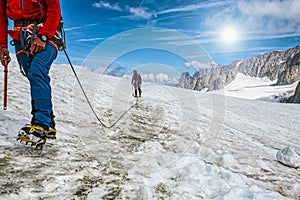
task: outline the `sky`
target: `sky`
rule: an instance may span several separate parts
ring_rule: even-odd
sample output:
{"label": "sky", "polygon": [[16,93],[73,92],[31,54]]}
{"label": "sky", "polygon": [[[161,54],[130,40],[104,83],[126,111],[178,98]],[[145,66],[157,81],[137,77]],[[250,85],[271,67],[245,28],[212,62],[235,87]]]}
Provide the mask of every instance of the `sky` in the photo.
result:
{"label": "sky", "polygon": [[[143,70],[155,65],[173,69],[179,74],[184,71],[192,73],[199,67],[207,66],[212,62],[225,66],[238,59],[247,58],[266,52],[277,50],[284,50],[296,46],[300,43],[300,0],[294,0],[188,0],[165,0],[161,1],[147,0],[89,0],[81,1],[61,0],[61,4],[67,39],[67,51],[73,63],[77,65],[87,65],[93,68],[103,67],[108,71],[119,71],[114,73],[128,73],[134,68]],[[62,53],[56,63],[68,63]]]}

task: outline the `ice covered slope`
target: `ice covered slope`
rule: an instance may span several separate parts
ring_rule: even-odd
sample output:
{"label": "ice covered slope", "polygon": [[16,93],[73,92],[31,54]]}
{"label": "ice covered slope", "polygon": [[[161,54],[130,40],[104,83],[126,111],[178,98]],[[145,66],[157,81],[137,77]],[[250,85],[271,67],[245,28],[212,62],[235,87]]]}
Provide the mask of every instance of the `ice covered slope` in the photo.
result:
{"label": "ice covered slope", "polygon": [[272,81],[266,77],[265,78],[251,77],[241,73],[238,73],[235,79],[222,90],[214,91],[211,93],[219,94],[223,94],[227,96],[230,96],[254,100],[254,99],[259,100],[273,101],[274,102],[278,101],[277,97],[288,95],[292,95],[297,85],[298,81],[292,84],[288,85],[275,85],[277,80]]}
{"label": "ice covered slope", "polygon": [[[213,94],[209,94],[159,85],[143,84],[143,96],[131,110],[111,129],[101,127],[91,112],[68,65],[54,65],[51,72],[54,104],[58,133],[56,141],[50,141],[42,151],[33,150],[29,147],[15,143],[14,138],[19,128],[30,120],[30,103],[27,80],[19,74],[17,63],[14,59],[10,65],[8,111],[0,111],[0,184],[1,190],[0,199],[138,199],[288,199],[300,199],[300,169],[289,168],[277,162],[275,158],[276,152],[288,145],[294,146],[297,152],[300,153],[299,122],[300,107],[297,105],[245,100]],[[76,68],[80,78],[95,110],[105,124],[111,124],[137,100],[132,97],[132,89],[128,80],[107,76],[102,76],[85,68]]]}

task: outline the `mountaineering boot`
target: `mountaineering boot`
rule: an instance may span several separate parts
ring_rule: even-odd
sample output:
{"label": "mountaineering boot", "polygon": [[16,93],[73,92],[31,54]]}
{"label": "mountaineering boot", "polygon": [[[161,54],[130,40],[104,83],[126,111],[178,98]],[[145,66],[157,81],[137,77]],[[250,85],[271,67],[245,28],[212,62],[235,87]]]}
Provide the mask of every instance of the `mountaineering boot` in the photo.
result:
{"label": "mountaineering boot", "polygon": [[[56,123],[55,122],[55,116],[53,112],[54,111],[51,111],[50,116],[51,118],[49,130],[47,131],[46,138],[52,139],[56,139],[56,134],[57,132],[55,128]],[[35,107],[34,100],[32,100],[31,103],[32,110],[31,111],[32,116],[31,120],[31,124],[34,124],[35,120],[35,116],[36,112]]]}
{"label": "mountaineering boot", "polygon": [[43,146],[46,142],[47,135],[47,131],[43,128],[37,125],[26,124],[25,126],[21,128],[18,134],[17,140],[20,140],[20,142],[25,142],[25,144],[31,143],[31,146],[36,146],[34,147],[42,149]]}
{"label": "mountaineering boot", "polygon": [[57,131],[55,128],[55,126],[56,124],[54,119],[55,117],[52,111],[50,114],[51,118],[49,130],[47,132],[47,138],[54,139],[56,139],[56,135]]}
{"label": "mountaineering boot", "polygon": [[55,128],[53,127],[54,128],[50,127],[49,126],[49,130],[47,132],[46,137],[50,139],[56,139],[56,134],[57,132]]}

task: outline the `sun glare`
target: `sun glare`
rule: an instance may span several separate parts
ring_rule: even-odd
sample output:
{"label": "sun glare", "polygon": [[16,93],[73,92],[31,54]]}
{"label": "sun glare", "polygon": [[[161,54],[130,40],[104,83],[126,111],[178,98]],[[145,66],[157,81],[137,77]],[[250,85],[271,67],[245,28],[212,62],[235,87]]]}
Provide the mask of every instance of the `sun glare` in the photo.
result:
{"label": "sun glare", "polygon": [[230,27],[231,28],[225,28],[221,33],[221,37],[224,42],[230,43],[234,42],[238,39],[238,35],[236,30],[234,28]]}

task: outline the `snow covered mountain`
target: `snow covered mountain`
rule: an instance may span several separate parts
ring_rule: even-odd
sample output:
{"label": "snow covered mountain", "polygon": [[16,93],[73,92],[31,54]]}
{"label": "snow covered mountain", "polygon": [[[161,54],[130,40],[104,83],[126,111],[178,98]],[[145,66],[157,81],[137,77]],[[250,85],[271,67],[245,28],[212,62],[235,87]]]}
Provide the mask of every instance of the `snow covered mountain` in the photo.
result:
{"label": "snow covered mountain", "polygon": [[275,102],[280,102],[285,100],[289,97],[292,97],[295,91],[295,89],[299,81],[292,83],[294,84],[282,85],[276,85],[276,80],[271,81],[268,77],[261,78],[248,76],[242,73],[238,73],[233,81],[227,85],[221,90],[211,91],[212,93],[241,98],[255,100],[261,100]]}
{"label": "snow covered mountain", "polygon": [[196,90],[203,90],[204,88],[211,91],[221,89],[233,81],[238,73],[242,73],[249,76],[261,78],[268,77],[271,81],[276,80],[275,85],[285,85],[294,83],[300,79],[300,45],[285,51],[275,51],[258,55],[248,59],[243,59],[237,60],[233,62],[227,66],[223,66],[212,64],[210,69],[204,74],[200,72],[201,76],[197,76],[193,75],[192,77],[187,73],[183,73],[180,78],[179,87],[191,89]]}
{"label": "snow covered mountain", "polygon": [[[57,140],[48,141],[43,150],[36,150],[15,141],[18,129],[30,120],[30,103],[28,82],[18,71],[17,61],[13,59],[9,66],[8,110],[0,112],[0,189],[0,199],[127,199],[259,199],[263,200],[300,199],[300,169],[288,167],[279,163],[276,159],[277,151],[287,146],[293,146],[296,152],[300,153],[299,122],[300,107],[295,104],[282,104],[260,101],[254,101],[226,96],[221,94],[205,93],[167,86],[144,83],[142,98],[138,99],[133,98],[130,80],[99,74],[84,67],[76,67],[78,74],[96,112],[105,124],[113,124],[124,112],[125,114],[115,126],[109,129],[101,126],[91,111],[68,65],[53,65],[51,72],[54,106],[58,131]],[[1,90],[3,85],[1,78]]]}

